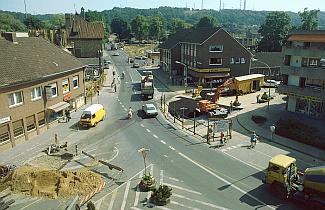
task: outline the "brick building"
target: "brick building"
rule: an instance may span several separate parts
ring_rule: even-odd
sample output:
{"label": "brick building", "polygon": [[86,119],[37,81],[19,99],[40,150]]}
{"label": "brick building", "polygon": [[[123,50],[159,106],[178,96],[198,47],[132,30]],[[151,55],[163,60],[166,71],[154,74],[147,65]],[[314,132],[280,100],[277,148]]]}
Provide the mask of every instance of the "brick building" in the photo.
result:
{"label": "brick building", "polygon": [[0,149],[13,147],[17,144],[21,143],[45,131],[49,128],[57,124],[65,109],[77,109],[84,104],[84,65],[76,58],[43,38],[23,36],[19,33],[4,33],[0,40],[0,75]]}

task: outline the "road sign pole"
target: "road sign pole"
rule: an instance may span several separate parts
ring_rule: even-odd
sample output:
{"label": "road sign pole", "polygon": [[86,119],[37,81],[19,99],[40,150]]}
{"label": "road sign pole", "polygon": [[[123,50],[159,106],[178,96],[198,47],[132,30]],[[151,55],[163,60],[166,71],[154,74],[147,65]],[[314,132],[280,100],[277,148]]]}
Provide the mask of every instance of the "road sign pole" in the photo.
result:
{"label": "road sign pole", "polygon": [[196,135],[196,119],[195,110],[194,113],[194,135]]}

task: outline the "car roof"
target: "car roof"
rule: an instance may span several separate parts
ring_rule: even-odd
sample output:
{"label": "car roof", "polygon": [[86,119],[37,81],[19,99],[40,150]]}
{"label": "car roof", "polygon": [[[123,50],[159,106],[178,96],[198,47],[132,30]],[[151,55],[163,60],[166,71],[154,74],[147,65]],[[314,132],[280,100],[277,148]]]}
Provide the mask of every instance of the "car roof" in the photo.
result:
{"label": "car roof", "polygon": [[150,107],[154,107],[155,108],[154,104],[145,104],[145,106]]}

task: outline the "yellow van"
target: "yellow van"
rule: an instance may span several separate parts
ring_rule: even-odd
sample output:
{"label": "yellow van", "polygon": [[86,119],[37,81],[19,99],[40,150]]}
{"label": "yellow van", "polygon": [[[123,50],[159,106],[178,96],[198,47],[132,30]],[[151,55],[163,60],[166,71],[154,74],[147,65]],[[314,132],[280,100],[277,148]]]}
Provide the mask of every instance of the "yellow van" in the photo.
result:
{"label": "yellow van", "polygon": [[84,127],[89,127],[96,126],[97,123],[105,118],[106,114],[106,112],[102,104],[94,104],[84,110],[81,117],[79,124]]}

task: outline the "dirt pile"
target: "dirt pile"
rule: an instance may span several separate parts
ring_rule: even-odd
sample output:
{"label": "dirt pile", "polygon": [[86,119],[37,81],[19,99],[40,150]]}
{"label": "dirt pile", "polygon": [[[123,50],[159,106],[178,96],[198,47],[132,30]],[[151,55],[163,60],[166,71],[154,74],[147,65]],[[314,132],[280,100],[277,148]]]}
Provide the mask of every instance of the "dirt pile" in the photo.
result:
{"label": "dirt pile", "polygon": [[28,166],[22,166],[24,167],[17,168],[3,184],[7,185],[11,191],[18,193],[22,193],[27,195],[39,197],[46,197],[55,199],[58,198],[66,198],[74,195],[79,193],[80,196],[89,194],[93,191],[104,182],[102,178],[98,175],[90,171],[85,170],[71,171],[62,171],[52,170],[45,168],[40,168]]}

